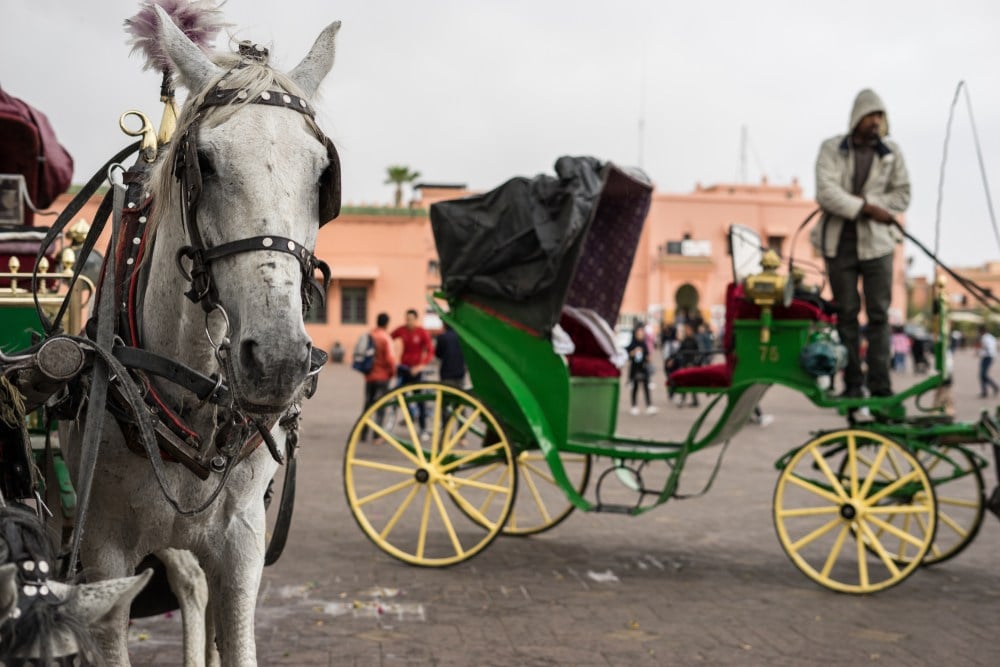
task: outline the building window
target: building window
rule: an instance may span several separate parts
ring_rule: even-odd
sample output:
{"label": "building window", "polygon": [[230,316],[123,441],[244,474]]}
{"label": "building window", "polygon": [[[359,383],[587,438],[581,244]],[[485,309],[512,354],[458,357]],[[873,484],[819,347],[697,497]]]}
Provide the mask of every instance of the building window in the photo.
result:
{"label": "building window", "polygon": [[772,249],[780,256],[784,256],[782,251],[786,236],[781,235],[767,236],[767,248]]}
{"label": "building window", "polygon": [[321,324],[326,323],[328,318],[327,307],[327,301],[321,298],[318,293],[312,291],[311,295],[312,301],[304,316],[304,322],[311,324]]}
{"label": "building window", "polygon": [[341,287],[341,324],[367,324],[367,287]]}

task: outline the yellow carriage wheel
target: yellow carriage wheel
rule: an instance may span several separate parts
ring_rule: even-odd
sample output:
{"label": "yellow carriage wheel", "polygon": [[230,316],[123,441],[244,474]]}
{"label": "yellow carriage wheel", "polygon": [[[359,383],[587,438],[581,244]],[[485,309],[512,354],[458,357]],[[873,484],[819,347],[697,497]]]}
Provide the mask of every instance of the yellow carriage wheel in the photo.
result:
{"label": "yellow carriage wheel", "polygon": [[[774,499],[774,520],[780,544],[795,565],[807,576],[824,587],[847,593],[871,593],[889,588],[909,576],[928,552],[934,540],[937,523],[935,492],[929,477],[917,458],[901,445],[877,433],[856,429],[848,429],[825,434],[805,444],[789,460],[778,479]],[[894,551],[901,542],[912,548],[912,561],[900,563]],[[914,518],[904,526],[892,522],[904,514]]]}
{"label": "yellow carriage wheel", "polygon": [[[930,549],[923,558],[921,565],[932,565],[953,558],[973,541],[982,523],[985,506],[984,484],[979,466],[970,454],[961,447],[940,446],[930,450],[920,450],[915,454],[929,476],[934,487],[937,511],[937,529]],[[916,546],[880,528],[875,534],[889,549],[899,563],[908,563],[916,554]],[[909,532],[911,522],[921,522],[920,514],[887,514],[884,520],[905,532]],[[872,464],[872,452],[858,451],[859,474],[866,474]],[[926,501],[922,493],[916,493],[912,503],[922,504]],[[903,497],[889,501],[906,506],[912,504]]]}
{"label": "yellow carriage wheel", "polygon": [[[541,450],[533,449],[520,452],[516,457],[518,470],[518,492],[514,508],[503,531],[505,535],[523,536],[541,533],[554,527],[567,518],[575,509],[561,486],[557,483]],[[588,486],[591,469],[591,459],[589,455],[564,452],[559,452],[559,457],[568,480],[575,490],[582,495]]]}
{"label": "yellow carriage wheel", "polygon": [[[439,568],[464,561],[481,552],[502,530],[510,514],[516,494],[517,481],[514,455],[507,437],[489,409],[475,397],[459,389],[440,384],[424,383],[402,386],[385,394],[364,412],[350,434],[344,461],[345,490],[352,513],[365,534],[383,551],[409,564]],[[422,405],[426,416],[426,431],[421,431],[418,415]],[[451,419],[455,413],[464,415],[460,424]]]}

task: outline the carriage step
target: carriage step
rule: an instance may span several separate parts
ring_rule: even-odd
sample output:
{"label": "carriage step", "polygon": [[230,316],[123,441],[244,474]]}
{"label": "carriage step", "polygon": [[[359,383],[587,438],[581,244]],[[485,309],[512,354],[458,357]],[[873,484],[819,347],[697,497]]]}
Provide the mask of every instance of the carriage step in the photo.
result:
{"label": "carriage step", "polygon": [[637,507],[632,505],[616,504],[600,504],[594,506],[593,511],[598,512],[632,515],[636,512]]}

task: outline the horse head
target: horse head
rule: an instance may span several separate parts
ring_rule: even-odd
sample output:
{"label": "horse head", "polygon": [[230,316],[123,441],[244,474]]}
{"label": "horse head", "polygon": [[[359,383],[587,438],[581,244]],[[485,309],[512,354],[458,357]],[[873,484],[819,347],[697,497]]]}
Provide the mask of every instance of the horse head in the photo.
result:
{"label": "horse head", "polygon": [[[179,213],[187,237],[180,261],[189,261],[193,288],[225,349],[219,355],[236,398],[253,413],[280,412],[295,399],[311,369],[311,341],[305,330],[303,317],[318,261],[312,254],[319,226],[339,211],[339,162],[332,144],[315,124],[311,100],[333,63],[338,21],[325,28],[304,60],[286,75],[269,67],[267,48],[242,43],[239,54],[218,54],[211,58],[190,41],[159,8],[162,45],[190,93],[180,118],[177,135],[154,178],[158,203],[167,190],[167,199]],[[163,219],[169,212],[162,210],[155,214]]]}
{"label": "horse head", "polygon": [[96,664],[98,660],[96,647],[90,633],[90,628],[110,617],[113,612],[128,607],[150,578],[153,570],[147,570],[139,575],[80,585],[62,583],[49,578],[55,563],[55,550],[45,531],[44,525],[29,511],[14,507],[0,508],[0,578],[0,664],[8,665],[29,664]]}

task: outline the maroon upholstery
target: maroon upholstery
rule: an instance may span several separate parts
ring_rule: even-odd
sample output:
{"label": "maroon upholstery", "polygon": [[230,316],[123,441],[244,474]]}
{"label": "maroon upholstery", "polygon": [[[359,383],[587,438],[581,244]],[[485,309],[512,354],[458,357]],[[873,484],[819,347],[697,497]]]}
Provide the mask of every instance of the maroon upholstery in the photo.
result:
{"label": "maroon upholstery", "polygon": [[606,358],[591,357],[574,354],[567,357],[569,373],[572,377],[620,377],[620,371]]}
{"label": "maroon upholstery", "polygon": [[[32,201],[36,201],[39,171],[40,142],[37,130],[33,126],[14,116],[0,112],[0,146],[4,147],[0,155],[0,173],[24,175],[27,192]],[[34,215],[30,208],[24,205],[24,218],[19,224],[32,225]],[[7,271],[6,258],[0,270]]]}
{"label": "maroon upholstery", "polygon": [[604,350],[590,329],[583,323],[579,321],[564,310],[561,314],[559,324],[572,340],[575,348],[574,354],[567,355],[569,374],[574,377],[620,377],[620,371],[612,364]]}
{"label": "maroon upholstery", "polygon": [[[801,299],[793,299],[788,307],[777,305],[772,308],[772,318],[776,320],[806,320],[817,321],[834,324],[836,320],[835,316],[826,314],[816,305]],[[749,301],[741,299],[737,319],[756,319],[760,317],[761,308]],[[742,297],[741,286],[739,292]]]}
{"label": "maroon upholstery", "polygon": [[674,388],[689,387],[723,388],[731,385],[733,368],[736,362],[734,350],[734,321],[739,318],[759,316],[759,308],[756,315],[748,315],[748,307],[757,308],[745,299],[742,286],[731,282],[727,287],[726,298],[726,316],[723,333],[723,349],[725,353],[726,361],[720,364],[682,368],[669,374],[668,381]]}

